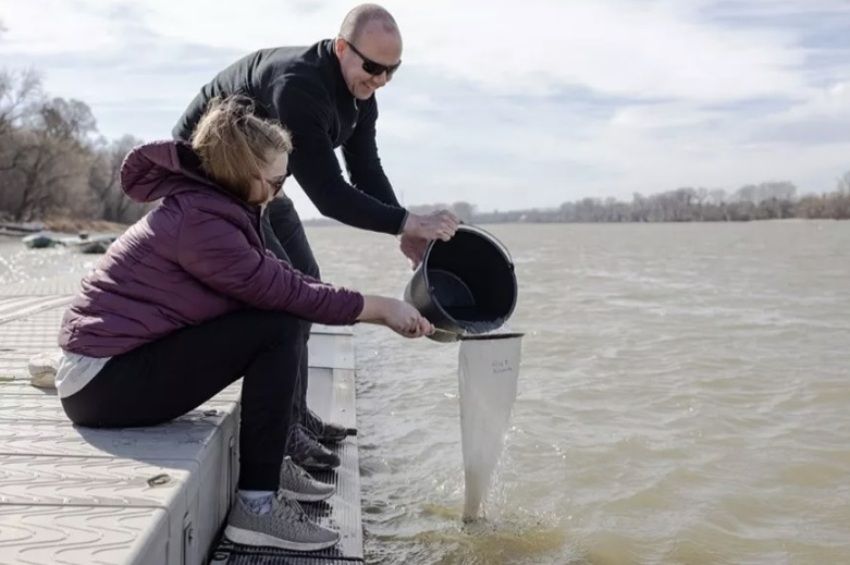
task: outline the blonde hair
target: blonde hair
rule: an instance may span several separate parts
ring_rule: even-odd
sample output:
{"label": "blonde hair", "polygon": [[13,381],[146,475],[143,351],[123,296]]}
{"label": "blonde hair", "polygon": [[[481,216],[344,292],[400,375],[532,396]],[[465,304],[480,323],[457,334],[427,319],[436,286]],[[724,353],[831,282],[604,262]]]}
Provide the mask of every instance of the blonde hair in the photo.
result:
{"label": "blonde hair", "polygon": [[261,172],[262,167],[270,163],[282,152],[292,152],[292,143],[290,133],[279,124],[255,116],[253,103],[248,97],[236,95],[225,98],[212,99],[191,137],[191,145],[200,159],[202,169],[216,182],[242,200],[250,203],[252,181],[263,178]]}

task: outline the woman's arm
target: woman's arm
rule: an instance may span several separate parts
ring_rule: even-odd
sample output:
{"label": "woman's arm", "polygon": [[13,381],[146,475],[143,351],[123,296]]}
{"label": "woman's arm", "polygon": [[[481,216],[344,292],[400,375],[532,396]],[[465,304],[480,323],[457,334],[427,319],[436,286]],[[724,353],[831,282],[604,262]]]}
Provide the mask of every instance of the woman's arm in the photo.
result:
{"label": "woman's arm", "polygon": [[260,309],[281,310],[311,321],[334,325],[345,325],[359,321],[384,325],[406,337],[418,337],[432,333],[434,328],[415,308],[400,300],[377,296],[364,296],[355,291],[322,282],[305,275],[268,253],[252,246],[240,228],[227,220],[210,212],[196,209],[186,213],[178,240],[178,259],[182,267],[206,285],[223,294]]}
{"label": "woman's arm", "polygon": [[363,308],[363,296],[358,292],[313,281],[295,269],[252,244],[239,226],[214,212],[195,208],[185,212],[178,239],[177,258],[181,267],[207,286],[222,294],[259,309],[284,311],[307,320],[334,325],[353,324]]}

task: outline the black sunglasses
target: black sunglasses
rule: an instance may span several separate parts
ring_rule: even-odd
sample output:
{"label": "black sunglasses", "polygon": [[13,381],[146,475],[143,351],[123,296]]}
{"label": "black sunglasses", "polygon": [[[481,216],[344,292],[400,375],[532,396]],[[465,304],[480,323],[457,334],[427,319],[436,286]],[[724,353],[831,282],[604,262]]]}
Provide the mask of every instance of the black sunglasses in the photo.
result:
{"label": "black sunglasses", "polygon": [[387,74],[387,78],[391,78],[401,65],[401,61],[400,60],[393,65],[384,65],[376,62],[363,55],[352,43],[346,40],[346,42],[351,48],[362,60],[362,69],[371,75],[378,76],[386,72]]}

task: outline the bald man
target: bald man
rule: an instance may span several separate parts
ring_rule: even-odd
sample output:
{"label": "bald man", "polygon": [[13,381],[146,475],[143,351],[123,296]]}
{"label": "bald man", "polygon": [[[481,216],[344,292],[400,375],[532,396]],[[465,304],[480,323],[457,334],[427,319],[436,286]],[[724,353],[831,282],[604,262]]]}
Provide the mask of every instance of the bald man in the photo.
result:
{"label": "bald man", "polygon": [[[430,240],[451,238],[457,229],[458,219],[446,210],[425,216],[410,213],[400,205],[380,163],[376,141],[377,102],[374,93],[390,82],[401,64],[402,40],[396,21],[385,9],[372,3],[355,7],[344,19],[337,37],[306,47],[282,47],[257,51],[232,64],[202,88],[173,129],[175,138],[188,140],[211,98],[240,94],[253,98],[259,115],[279,121],[292,132],[294,148],[288,168],[321,214],[362,229],[400,236],[400,249],[417,266]],[[344,438],[346,430],[323,422],[306,408],[307,368],[306,342],[310,325],[304,324],[304,347],[293,419],[301,423],[291,429],[286,450],[297,464],[312,470],[338,466],[339,458],[318,443],[333,443]],[[262,224],[269,249],[296,268],[318,279],[320,272],[291,199],[281,195],[268,206]],[[334,151],[340,145],[351,183],[346,182]]]}

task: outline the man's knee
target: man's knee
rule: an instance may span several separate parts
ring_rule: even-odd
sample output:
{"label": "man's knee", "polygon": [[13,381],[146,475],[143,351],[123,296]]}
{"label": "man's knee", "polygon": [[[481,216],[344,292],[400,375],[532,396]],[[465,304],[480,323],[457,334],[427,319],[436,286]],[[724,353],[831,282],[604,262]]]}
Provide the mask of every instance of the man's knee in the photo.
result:
{"label": "man's knee", "polygon": [[291,234],[299,227],[301,227],[301,222],[293,203],[289,198],[275,198],[268,203],[266,213],[268,218],[269,224],[283,244]]}
{"label": "man's knee", "polygon": [[318,265],[311,255],[310,259],[306,263],[305,268],[302,272],[318,280],[321,280],[320,270]]}
{"label": "man's knee", "polygon": [[268,205],[267,215],[268,227],[274,233],[290,263],[298,270],[316,279],[320,279],[320,272],[305,232],[303,225],[291,200],[287,198],[278,198],[271,201]]}

